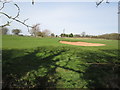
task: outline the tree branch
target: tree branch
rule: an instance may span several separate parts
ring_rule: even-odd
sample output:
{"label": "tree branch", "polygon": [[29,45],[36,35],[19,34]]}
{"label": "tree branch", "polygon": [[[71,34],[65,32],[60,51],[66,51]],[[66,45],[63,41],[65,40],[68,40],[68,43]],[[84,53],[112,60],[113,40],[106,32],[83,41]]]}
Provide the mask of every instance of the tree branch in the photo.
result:
{"label": "tree branch", "polygon": [[24,23],[28,20],[30,19],[28,18],[24,20]]}
{"label": "tree branch", "polygon": [[[103,3],[104,0],[100,0],[102,1],[96,2],[96,7],[97,7],[102,3]],[[106,3],[109,3],[108,0],[106,0]]]}
{"label": "tree branch", "polygon": [[10,26],[10,23],[12,23],[12,20],[11,22],[7,21],[7,23],[3,25],[0,26],[0,27],[4,28],[2,27]]}
{"label": "tree branch", "polygon": [[19,17],[20,11],[20,9],[18,5],[17,4],[13,4],[17,7],[18,10],[17,15],[13,18],[15,18]]}
{"label": "tree branch", "polygon": [[28,19],[28,18],[22,21],[16,18],[18,18],[20,14],[20,9],[18,5],[16,4],[14,4],[17,9],[18,13],[17,11],[16,17],[15,15],[14,17],[9,15],[6,13],[1,11],[5,6],[6,3],[10,3],[6,1],[0,1],[1,4],[2,2],[2,7],[0,9],[1,12],[0,13],[1,14],[5,16],[10,20],[12,20],[12,21],[10,22],[10,21],[7,21],[7,23],[3,25],[0,26],[1,27],[10,26],[10,23],[12,23],[12,22],[13,21],[15,21],[20,23],[27,27],[28,29],[29,32],[29,28],[33,28],[33,27],[25,23]]}
{"label": "tree branch", "polygon": [[2,8],[1,6],[0,11],[4,8],[6,3],[10,3],[6,1],[4,2],[0,1],[2,4]]}

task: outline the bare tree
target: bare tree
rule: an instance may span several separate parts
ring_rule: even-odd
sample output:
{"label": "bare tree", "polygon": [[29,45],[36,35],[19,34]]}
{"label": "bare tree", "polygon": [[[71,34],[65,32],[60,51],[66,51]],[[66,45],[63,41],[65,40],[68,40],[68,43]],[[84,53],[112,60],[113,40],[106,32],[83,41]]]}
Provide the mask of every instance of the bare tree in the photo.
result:
{"label": "bare tree", "polygon": [[38,32],[40,32],[40,28],[39,25],[41,24],[35,24],[34,26],[33,24],[31,31],[30,29],[30,34],[33,36],[37,36]]}
{"label": "bare tree", "polygon": [[49,31],[51,30],[46,29],[42,31],[42,33],[44,37],[49,36],[51,32]]}
{"label": "bare tree", "polygon": [[82,32],[81,35],[83,37],[85,37],[86,33],[84,32]]}

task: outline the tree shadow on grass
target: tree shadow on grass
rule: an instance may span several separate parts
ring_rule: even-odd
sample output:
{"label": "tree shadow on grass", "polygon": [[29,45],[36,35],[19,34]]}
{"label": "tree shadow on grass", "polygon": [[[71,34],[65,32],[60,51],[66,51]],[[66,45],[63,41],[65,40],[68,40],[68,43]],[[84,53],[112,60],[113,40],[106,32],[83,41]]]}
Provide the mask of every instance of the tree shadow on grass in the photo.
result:
{"label": "tree shadow on grass", "polygon": [[87,87],[90,88],[111,88],[115,89],[113,88],[119,88],[120,90],[120,72],[119,74],[120,70],[120,57],[118,57],[118,55],[119,51],[117,50],[102,50],[99,52],[89,52],[83,53],[88,57],[84,57],[84,58],[89,65],[86,69],[83,75],[83,79],[84,79],[88,82]]}
{"label": "tree shadow on grass", "polygon": [[[34,50],[3,50],[3,88],[19,87],[30,88],[50,88],[52,87],[56,88],[57,80],[61,80],[57,78],[61,78],[63,79],[62,83],[65,88],[64,82],[68,84],[65,85],[72,85],[72,83],[75,83],[75,85],[73,85],[73,87],[76,85],[81,85],[78,83],[83,83],[80,81],[79,80],[76,84],[75,82],[77,81],[74,80],[77,80],[81,78],[87,82],[87,87],[90,88],[118,88],[120,80],[119,68],[120,68],[118,64],[119,61],[117,55],[116,56],[117,51],[113,49],[114,53],[110,50],[91,51],[87,50],[78,52],[72,52],[72,48],[70,54],[69,53],[69,52],[68,49],[64,48],[51,48],[47,49],[46,47],[42,47]],[[55,75],[57,66],[59,68],[58,72],[60,73],[64,73],[63,76],[57,77]],[[72,57],[75,55],[80,57],[80,59],[75,59],[77,58],[72,59],[68,59]],[[80,66],[80,69],[72,67],[71,65],[75,66],[76,65]],[[76,79],[75,75],[76,73],[76,77],[79,74],[84,74],[79,78],[78,76],[77,79]],[[80,60],[82,61],[82,65],[81,63],[75,63],[76,60]],[[70,57],[65,58],[65,54],[67,54],[68,52],[69,56]],[[61,56],[59,58],[54,60],[55,56],[56,58],[57,56]],[[108,64],[95,64],[97,63],[110,63]],[[57,61],[60,64],[56,64]],[[64,77],[66,73],[67,77]],[[65,61],[67,58],[68,60],[69,61]],[[63,62],[59,62],[60,60]],[[71,62],[72,64],[68,63]],[[63,54],[63,55],[60,54],[64,53]],[[62,58],[64,59],[59,59]],[[85,64],[88,63],[87,65]],[[63,71],[65,72],[60,72]],[[69,68],[68,66],[69,64]]]}
{"label": "tree shadow on grass", "polygon": [[[71,66],[72,64],[77,66],[78,64],[80,67],[78,71],[78,68],[72,68],[72,66],[70,67],[66,66],[70,63],[68,62],[64,65],[60,66],[62,65],[56,65],[56,66],[66,70],[71,71],[77,73],[79,73],[80,74],[80,78],[77,79],[84,80],[87,82],[87,86],[85,83],[86,86],[85,87],[90,88],[120,88],[120,73],[119,75],[120,69],[119,70],[120,66],[120,60],[118,56],[119,51],[117,50],[102,50],[96,51],[84,50],[86,51],[78,52],[75,53],[77,57],[80,57],[80,60],[79,58],[78,61],[81,60],[81,62],[77,63],[74,62],[78,59],[75,59],[72,62]],[[72,81],[73,79],[71,78],[70,80]],[[82,74],[84,75],[81,76],[81,74]],[[78,83],[80,83],[79,81]],[[84,87],[84,85],[82,86]]]}
{"label": "tree shadow on grass", "polygon": [[56,56],[60,55],[61,53],[67,51],[64,49],[59,50],[57,49],[51,50],[47,50],[44,48],[37,48],[37,49],[32,51],[26,50],[3,50],[3,69],[3,89],[8,88],[17,88],[21,87],[28,88],[40,88],[55,87],[55,81],[49,80],[51,79],[55,72],[56,67],[54,66],[57,61],[53,61],[53,58]]}
{"label": "tree shadow on grass", "polygon": [[90,88],[120,88],[120,81],[119,72],[118,71],[120,70],[118,70],[120,67],[115,67],[114,69],[116,70],[113,70],[113,67],[115,66],[107,65],[90,65],[85,72],[83,76],[84,79],[88,81],[88,83],[87,87]]}

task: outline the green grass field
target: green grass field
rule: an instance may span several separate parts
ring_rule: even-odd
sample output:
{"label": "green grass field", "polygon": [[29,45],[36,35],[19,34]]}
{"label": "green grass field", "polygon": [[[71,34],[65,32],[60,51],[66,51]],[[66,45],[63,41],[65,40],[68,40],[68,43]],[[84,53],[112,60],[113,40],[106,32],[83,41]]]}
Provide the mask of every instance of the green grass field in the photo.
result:
{"label": "green grass field", "polygon": [[[2,39],[2,49],[3,61],[2,59],[3,67],[3,88],[8,87],[13,87],[36,88],[51,88],[49,87],[58,88],[110,88],[116,88],[120,86],[120,83],[115,80],[120,81],[119,66],[120,63],[118,53],[120,52],[118,49],[118,40],[114,40],[92,39],[80,39],[58,38],[37,38],[33,37],[11,36],[3,36]],[[69,41],[78,41],[95,43],[99,43],[106,44],[106,46],[78,46],[63,44],[59,43],[60,40]]]}

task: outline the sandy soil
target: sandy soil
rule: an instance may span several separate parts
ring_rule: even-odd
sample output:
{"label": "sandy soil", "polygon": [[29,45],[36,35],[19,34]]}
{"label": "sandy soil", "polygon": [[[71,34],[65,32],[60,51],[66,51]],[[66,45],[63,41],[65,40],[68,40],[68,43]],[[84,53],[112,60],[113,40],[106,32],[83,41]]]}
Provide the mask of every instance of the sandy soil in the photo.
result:
{"label": "sandy soil", "polygon": [[81,42],[72,42],[64,41],[60,41],[60,43],[68,44],[72,45],[85,46],[105,46],[105,44],[93,43]]}

